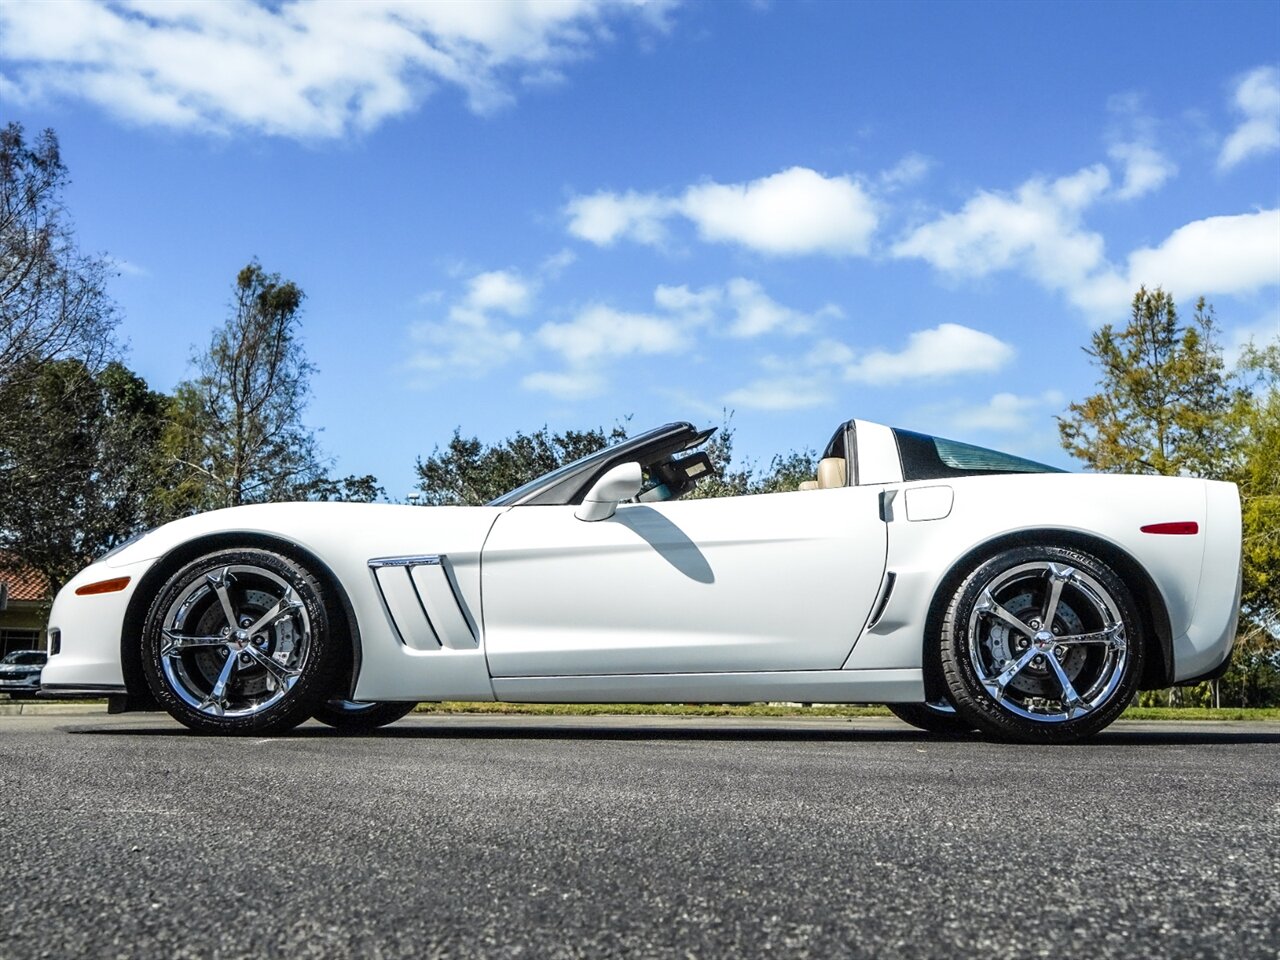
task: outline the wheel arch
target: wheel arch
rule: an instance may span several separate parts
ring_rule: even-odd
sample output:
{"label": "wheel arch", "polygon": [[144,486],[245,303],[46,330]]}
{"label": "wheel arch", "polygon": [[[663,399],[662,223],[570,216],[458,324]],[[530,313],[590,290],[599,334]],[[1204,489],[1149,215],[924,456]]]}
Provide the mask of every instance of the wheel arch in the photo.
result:
{"label": "wheel arch", "polygon": [[962,582],[977,566],[1006,549],[1025,546],[1050,545],[1076,548],[1091,553],[1112,567],[1134,594],[1142,618],[1147,650],[1147,660],[1139,685],[1140,689],[1156,689],[1168,686],[1173,682],[1172,630],[1165,602],[1157,586],[1141,564],[1120,546],[1099,536],[1075,530],[1056,528],[1037,528],[1001,535],[973,547],[954,562],[940,581],[931,600],[924,630],[922,655],[926,697],[945,696],[945,685],[937,658],[930,655],[931,647],[936,647],[948,605]]}
{"label": "wheel arch", "polygon": [[157,590],[183,565],[213,550],[243,547],[258,547],[279,553],[307,567],[339,601],[350,642],[350,686],[346,694],[353,693],[361,662],[361,645],[359,624],[346,590],[328,565],[308,549],[286,538],[255,531],[219,531],[184,542],[161,557],[143,575],[131,598],[123,620],[120,641],[121,666],[131,709],[158,709],[149,691],[143,671],[140,639],[148,609]]}

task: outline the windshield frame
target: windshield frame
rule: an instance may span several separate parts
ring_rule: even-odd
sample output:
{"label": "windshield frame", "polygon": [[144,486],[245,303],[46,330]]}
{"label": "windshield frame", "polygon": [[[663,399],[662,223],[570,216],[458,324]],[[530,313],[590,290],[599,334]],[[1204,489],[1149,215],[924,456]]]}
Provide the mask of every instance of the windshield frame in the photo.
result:
{"label": "windshield frame", "polygon": [[711,431],[700,431],[689,422],[673,422],[644,432],[555,469],[490,501],[487,505],[499,507],[529,505],[575,505],[580,503],[593,483],[608,470],[621,463],[637,461],[645,468],[705,440]]}

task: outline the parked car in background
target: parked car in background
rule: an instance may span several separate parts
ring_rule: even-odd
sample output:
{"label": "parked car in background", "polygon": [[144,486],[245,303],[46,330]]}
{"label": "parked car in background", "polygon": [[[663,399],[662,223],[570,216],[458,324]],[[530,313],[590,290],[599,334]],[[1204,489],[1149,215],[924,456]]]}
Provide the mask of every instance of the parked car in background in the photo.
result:
{"label": "parked car in background", "polygon": [[39,692],[42,671],[47,661],[47,655],[44,651],[34,650],[16,650],[0,659],[0,692],[16,696],[33,696]]}

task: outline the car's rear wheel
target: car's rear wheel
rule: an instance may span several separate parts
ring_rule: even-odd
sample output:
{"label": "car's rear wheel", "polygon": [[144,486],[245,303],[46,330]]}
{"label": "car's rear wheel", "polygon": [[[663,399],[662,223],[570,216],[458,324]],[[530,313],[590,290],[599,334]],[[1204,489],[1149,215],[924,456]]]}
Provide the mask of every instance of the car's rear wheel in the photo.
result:
{"label": "car's rear wheel", "polygon": [[983,731],[1010,740],[1034,743],[1076,742],[1110,725],[1131,701],[1142,672],[1144,649],[1141,622],[1130,589],[1106,563],[1087,552],[1048,545],[1009,549],[980,564],[963,582],[951,600],[942,628],[941,654],[945,681],[959,715]]}
{"label": "car's rear wheel", "polygon": [[150,688],[158,703],[184,725],[201,732],[227,734],[270,734],[286,731],[311,716],[335,688],[337,675],[343,664],[340,631],[341,617],[334,611],[318,578],[290,557],[263,549],[231,549],[210,553],[182,567],[168,579],[151,604],[143,632],[143,667]]}
{"label": "car's rear wheel", "polygon": [[887,704],[888,709],[901,720],[919,729],[932,733],[947,736],[957,736],[973,732],[974,725],[959,715],[949,700],[941,699],[924,703],[915,703]]}
{"label": "car's rear wheel", "polygon": [[332,698],[321,704],[313,714],[313,718],[342,732],[355,733],[369,731],[393,723],[408,714],[417,706],[414,702],[369,702]]}

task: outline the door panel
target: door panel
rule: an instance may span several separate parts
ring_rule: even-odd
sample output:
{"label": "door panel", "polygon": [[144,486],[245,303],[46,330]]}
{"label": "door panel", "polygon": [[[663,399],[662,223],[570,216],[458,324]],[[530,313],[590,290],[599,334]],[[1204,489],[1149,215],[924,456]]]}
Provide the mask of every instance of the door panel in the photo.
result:
{"label": "door panel", "polygon": [[885,570],[886,529],[879,517],[878,490],[843,489],[620,506],[614,518],[592,524],[574,518],[574,506],[518,506],[499,517],[482,552],[482,578],[485,648],[494,677],[840,669],[864,624]]}

